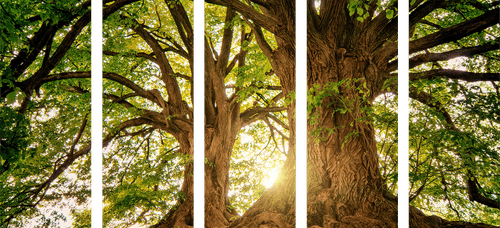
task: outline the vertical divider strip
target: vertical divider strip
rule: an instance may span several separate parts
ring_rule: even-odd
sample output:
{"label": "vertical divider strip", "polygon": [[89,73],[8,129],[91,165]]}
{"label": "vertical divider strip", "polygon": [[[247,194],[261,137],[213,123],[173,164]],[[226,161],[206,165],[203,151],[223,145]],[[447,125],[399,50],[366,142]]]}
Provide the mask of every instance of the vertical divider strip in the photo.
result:
{"label": "vertical divider strip", "polygon": [[194,96],[194,164],[194,227],[204,227],[204,156],[204,124],[204,98],[205,94],[204,85],[204,0],[195,0],[194,3],[194,81],[193,79]]}
{"label": "vertical divider strip", "polygon": [[98,0],[92,0],[91,25],[91,109],[91,176],[91,223],[92,227],[102,227],[102,211],[103,207],[102,202],[102,20],[103,16],[102,5],[102,1]]}
{"label": "vertical divider strip", "polygon": [[296,108],[295,112],[296,116],[296,199],[296,227],[307,227],[307,1],[301,0],[297,0],[296,3],[296,83]]}
{"label": "vertical divider strip", "polygon": [[398,5],[398,227],[409,227],[409,144],[409,90],[409,9],[409,5],[407,1],[400,1],[401,4]]}

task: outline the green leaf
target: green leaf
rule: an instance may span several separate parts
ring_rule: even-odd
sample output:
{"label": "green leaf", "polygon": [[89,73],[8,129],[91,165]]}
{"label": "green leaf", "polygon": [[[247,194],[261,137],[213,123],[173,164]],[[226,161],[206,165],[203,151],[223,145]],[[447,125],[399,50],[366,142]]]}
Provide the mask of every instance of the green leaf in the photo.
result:
{"label": "green leaf", "polygon": [[363,8],[357,8],[357,14],[361,16],[362,16],[364,11],[363,12]]}
{"label": "green leaf", "polygon": [[394,15],[394,11],[390,9],[389,8],[386,12],[386,18],[388,19],[392,19]]}
{"label": "green leaf", "polygon": [[17,91],[13,91],[6,95],[7,102],[8,104],[12,104],[16,101]]}

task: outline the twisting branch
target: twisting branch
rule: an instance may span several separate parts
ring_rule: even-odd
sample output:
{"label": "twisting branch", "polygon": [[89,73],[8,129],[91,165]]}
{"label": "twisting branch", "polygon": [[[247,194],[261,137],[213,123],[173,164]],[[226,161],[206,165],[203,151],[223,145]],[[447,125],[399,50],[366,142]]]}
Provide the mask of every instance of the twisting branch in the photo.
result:
{"label": "twisting branch", "polygon": [[[9,215],[2,223],[8,224],[15,216],[17,214],[21,213],[27,209],[35,207],[42,201],[50,186],[53,181],[58,177],[78,158],[89,153],[90,152],[91,144],[89,143],[84,147],[72,155],[74,156],[68,156],[65,160],[59,167],[55,168],[52,174],[48,178],[48,179],[41,184],[31,187],[37,187],[34,189],[27,189],[21,192],[12,198],[13,200],[24,194],[27,195],[22,199],[18,200],[19,204],[15,205],[0,205],[1,207],[8,208],[8,207],[13,208],[21,208],[15,214]],[[26,203],[33,199],[34,203]],[[41,191],[43,193],[40,195]]]}
{"label": "twisting branch", "polygon": [[262,119],[267,114],[270,112],[278,112],[286,110],[286,108],[284,107],[256,107],[244,111],[244,112],[240,114],[240,117],[242,122],[242,126],[245,126],[259,119]]}
{"label": "twisting branch", "polygon": [[[169,61],[164,53],[162,48],[158,42],[144,27],[144,25],[142,25],[135,20],[132,20],[134,24],[131,29],[139,35],[152,49],[155,56],[158,61],[158,65],[162,76],[161,78],[164,83],[167,90],[169,101],[170,101],[177,106],[183,106],[182,97],[177,80],[175,79],[175,75]],[[123,19],[127,19],[128,17],[122,16]]]}
{"label": "twisting branch", "polygon": [[271,119],[275,122],[279,124],[279,125],[285,129],[289,130],[290,129],[288,125],[287,125],[282,121],[278,119],[278,118],[273,115],[269,114],[268,115],[267,113],[266,118],[270,118]]}
{"label": "twisting branch", "polygon": [[86,113],[84,117],[80,128],[78,133],[73,142],[73,143],[70,148],[69,155],[71,158],[74,154],[74,150],[76,146],[76,145],[80,139],[82,135],[87,124],[87,119],[88,113]]}
{"label": "twisting branch", "polygon": [[116,73],[110,72],[103,72],[103,78],[105,78],[119,83],[131,89],[135,92],[142,97],[151,101],[161,106],[160,102],[159,102],[155,96],[148,91],[139,86],[132,81]]}
{"label": "twisting branch", "polygon": [[266,117],[263,118],[263,120],[268,126],[271,130],[271,131],[275,131],[279,133],[284,139],[289,140],[289,137],[287,136],[278,129],[271,123],[267,117],[267,114]]}
{"label": "twisting branch", "polygon": [[[41,85],[47,81],[46,77],[62,59],[83,29],[90,22],[91,16],[90,11],[87,11],[76,21],[52,55],[49,57],[47,52],[44,58],[42,66],[33,74],[33,76],[15,85],[19,87],[28,94],[31,94],[33,89],[38,89]],[[66,20],[62,20],[55,25],[49,26],[44,23],[30,40],[30,50],[24,49],[20,51],[19,55],[12,59],[10,66],[14,73],[14,78],[18,78],[34,61],[44,46],[47,45],[46,50],[50,50],[52,42],[51,41],[52,38],[58,30],[67,25],[80,15],[74,14]],[[120,8],[138,0],[119,0],[103,9],[105,19]],[[90,1],[86,1],[79,6],[84,10],[90,7]],[[6,89],[2,88],[2,97],[11,92],[13,88]]]}

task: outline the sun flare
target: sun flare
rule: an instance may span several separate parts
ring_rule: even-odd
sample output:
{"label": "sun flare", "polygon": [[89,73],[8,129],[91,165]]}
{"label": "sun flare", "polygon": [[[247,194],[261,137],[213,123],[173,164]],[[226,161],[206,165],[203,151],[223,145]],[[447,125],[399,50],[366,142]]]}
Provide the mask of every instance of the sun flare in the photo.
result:
{"label": "sun flare", "polygon": [[266,174],[264,178],[263,184],[266,188],[270,188],[273,185],[277,178],[279,173],[279,168],[274,167],[270,167],[272,168],[266,169]]}

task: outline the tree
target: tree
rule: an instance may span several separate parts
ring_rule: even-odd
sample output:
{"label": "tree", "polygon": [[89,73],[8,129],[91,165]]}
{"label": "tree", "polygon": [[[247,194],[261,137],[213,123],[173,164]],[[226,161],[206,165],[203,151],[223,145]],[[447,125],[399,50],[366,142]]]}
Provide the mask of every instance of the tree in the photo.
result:
{"label": "tree", "polygon": [[[119,144],[119,148],[104,154],[105,183],[103,189],[107,204],[108,222],[114,217],[124,216],[140,204],[144,209],[140,215],[128,220],[129,224],[141,220],[151,208],[169,211],[160,223],[169,227],[192,225],[194,188],[193,183],[193,81],[194,58],[192,14],[179,1],[153,1],[146,5],[129,1],[107,1],[104,10],[103,47],[105,56],[103,73],[104,131],[103,147]],[[11,55],[3,56],[11,62],[2,69],[7,83],[2,84],[2,98],[7,97],[7,105],[15,107],[14,100],[23,96],[17,108],[18,113],[29,115],[34,129],[32,139],[48,138],[48,143],[32,142],[38,149],[38,157],[48,159],[36,167],[24,160],[3,177],[5,190],[2,207],[7,209],[2,218],[6,225],[17,215],[45,200],[66,194],[79,199],[89,196],[88,186],[76,191],[48,190],[52,184],[60,188],[70,183],[62,173],[72,165],[78,167],[79,179],[88,181],[89,158],[82,161],[76,161],[90,152],[91,139],[88,124],[91,73],[88,62],[90,54],[89,29],[90,9],[81,14],[54,25],[51,18],[44,18],[37,15],[19,20],[36,22],[42,26],[31,38],[12,44]],[[271,126],[271,121],[284,125],[280,119],[272,114],[286,110],[279,103],[283,97],[276,79],[264,77],[271,68],[260,55],[254,53],[257,45],[249,45],[254,35],[237,19],[235,11],[228,9],[224,16],[214,11],[211,24],[224,29],[211,31],[215,37],[206,40],[205,135],[206,175],[205,179],[207,226],[214,227],[227,226],[236,213],[234,209],[228,210],[230,203],[228,198],[230,157],[239,129],[262,119]],[[176,167],[183,169],[183,183],[180,188],[167,182],[180,178]],[[37,113],[40,109],[57,113],[55,120],[43,121],[48,117]],[[53,172],[30,174],[26,173],[40,166]],[[88,210],[73,215],[81,220],[89,215]],[[61,11],[57,4],[46,3],[39,5]],[[69,32],[63,28],[73,20],[77,20]],[[27,182],[33,175],[45,181]],[[24,31],[34,25],[27,23],[18,29]],[[169,16],[157,8],[169,9]],[[14,11],[15,5],[24,3],[13,2],[10,9]],[[245,66],[249,60],[259,65]],[[168,203],[177,199],[177,204],[173,207]],[[32,99],[33,90],[37,92],[38,98]],[[67,62],[60,61],[67,52]],[[84,2],[82,6],[85,10],[90,2]],[[23,48],[21,52],[15,51],[18,45]],[[46,52],[43,56],[39,53],[44,47]],[[57,178],[62,179],[58,184],[53,183]],[[51,46],[59,48],[52,53]],[[136,148],[126,150],[127,145]],[[8,178],[19,176],[21,180]],[[85,226],[79,222],[75,226]],[[51,152],[42,152],[43,148]]]}
{"label": "tree", "polygon": [[[1,115],[0,186],[0,225],[5,226],[24,226],[31,222],[46,227],[61,226],[60,222],[66,217],[57,207],[67,206],[72,210],[71,215],[74,219],[87,218],[90,214],[89,202],[90,196],[90,56],[90,1],[53,1],[48,3],[43,1],[20,0],[0,3],[1,31],[0,46],[1,92]],[[104,18],[129,2],[128,0],[105,1],[104,10]],[[90,225],[79,222],[73,224],[78,227]]]}
{"label": "tree", "polygon": [[[337,226],[350,226],[354,227],[369,226],[395,227],[397,219],[395,199],[388,191],[379,170],[375,133],[371,119],[373,103],[376,97],[394,90],[397,65],[396,55],[397,19],[396,1],[308,1],[308,59],[309,113],[308,176],[308,226],[324,227]],[[410,28],[420,37],[410,42],[410,53],[416,53],[443,44],[447,44],[465,37],[474,37],[477,32],[494,31],[498,23],[497,3],[469,1],[411,1]],[[273,49],[260,40],[259,45],[270,61],[280,81],[285,96],[293,90],[294,30],[294,6],[292,2],[282,1],[249,1],[245,3],[237,1],[212,0],[208,2],[231,7],[248,19],[254,28],[261,27],[274,34],[278,46]],[[293,225],[294,198],[292,166],[288,160],[284,168],[282,181],[266,192],[243,216],[232,223],[232,227],[256,227],[260,224],[272,224],[284,227]],[[441,25],[439,32],[414,30],[417,25],[430,24],[426,17],[431,17],[443,9],[464,9],[471,13],[461,23]],[[472,80],[498,81],[495,73],[471,73],[443,70],[434,70],[420,74],[411,74],[411,80],[430,79],[439,76]],[[494,205],[495,197],[490,190],[495,188],[496,183],[482,189],[471,166],[466,169],[467,184],[471,199]],[[493,32],[484,32],[483,42],[476,47],[454,52],[455,56],[459,52],[469,56],[498,49]],[[433,216],[427,217],[411,208],[411,223],[413,227],[444,226],[453,222],[440,219],[437,225]],[[473,106],[479,109],[479,97],[492,101],[478,113],[493,113],[486,109],[498,104],[497,94],[490,92],[475,96],[468,92],[469,96],[475,97],[461,107]],[[486,164],[495,164],[497,143],[490,147],[475,136],[480,152],[475,158],[483,157]],[[410,60],[413,67],[427,62],[446,60],[454,56],[448,53],[433,55],[438,59],[422,58],[430,55],[418,55]],[[497,125],[492,124],[480,130],[488,135],[495,134]],[[416,99],[426,93],[413,89],[409,93]],[[291,139],[294,131],[294,119],[290,118]],[[293,144],[287,160],[294,159]],[[472,161],[472,150],[466,157],[465,161]],[[436,102],[427,104],[436,108]],[[444,24],[451,20],[442,20]]]}
{"label": "tree", "polygon": [[[208,27],[205,34],[206,120],[206,223],[208,227],[253,227],[266,226],[293,227],[295,216],[295,153],[307,153],[295,150],[295,135],[294,100],[295,78],[295,1],[247,1],[207,0]],[[308,5],[308,156],[308,227],[315,227],[395,227],[397,222],[395,157],[395,96],[397,57],[397,1],[310,1]],[[192,91],[193,52],[192,2],[171,0],[144,2],[132,0],[104,1],[104,97],[105,224],[110,225],[153,224],[157,227],[192,227],[193,166]],[[498,78],[496,73],[498,55],[498,4],[485,1],[431,1],[415,0],[410,3],[410,26],[413,36],[410,43],[411,91],[413,112],[411,130],[412,204],[430,212],[437,207],[426,202],[445,200],[451,211],[428,217],[413,206],[410,210],[411,225],[415,227],[430,227],[465,224],[444,220],[457,218],[477,222],[496,222],[479,217],[461,215],[457,208],[498,216],[498,138]],[[73,185],[79,190],[68,193],[58,187],[70,182],[60,175],[74,163],[79,180],[88,180],[88,155],[90,148],[87,116],[89,93],[88,38],[89,2],[39,4],[27,9],[28,0],[2,4],[2,60],[2,143],[1,166],[3,223],[23,224],[22,215],[29,216],[38,204],[63,195],[74,196],[83,201],[88,198],[88,186],[78,182]],[[234,200],[229,198],[231,157],[239,152],[241,140],[237,134],[258,128],[277,146],[281,140],[286,158],[279,178],[241,217],[234,211]],[[446,61],[458,56],[466,57],[463,71],[448,67]],[[78,218],[88,217],[90,211],[84,210],[73,215]],[[39,145],[47,137],[50,143]],[[478,204],[467,203],[467,197]]]}

